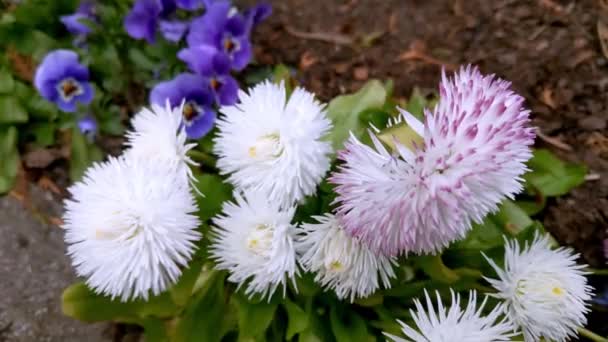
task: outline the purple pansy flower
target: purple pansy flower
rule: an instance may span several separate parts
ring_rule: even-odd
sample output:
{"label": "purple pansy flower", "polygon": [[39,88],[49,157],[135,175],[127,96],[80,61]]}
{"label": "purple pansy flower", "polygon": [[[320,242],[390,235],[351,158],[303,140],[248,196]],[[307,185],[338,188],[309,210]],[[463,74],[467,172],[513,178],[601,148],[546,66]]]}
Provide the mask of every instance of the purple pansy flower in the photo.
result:
{"label": "purple pansy flower", "polygon": [[79,129],[81,133],[91,140],[93,139],[97,131],[98,125],[97,126],[97,121],[95,119],[92,115],[86,115],[86,116],[80,119],[77,124]]}
{"label": "purple pansy flower", "polygon": [[34,82],[36,88],[42,96],[49,101],[56,103],[59,108],[66,112],[72,112],[76,111],[76,102],[87,105],[93,100],[94,92],[89,82],[89,73],[87,68],[79,63],[78,56],[75,52],[68,50],[55,50],[46,55],[41,63],[36,70]]}
{"label": "purple pansy flower", "polygon": [[202,45],[183,49],[178,54],[178,58],[185,62],[192,71],[201,76],[213,94],[215,101],[221,105],[231,105],[237,102],[238,89],[239,89],[237,81],[230,75],[230,60],[227,55],[217,50],[215,47],[207,45]]}
{"label": "purple pansy flower", "polygon": [[124,25],[127,32],[132,38],[139,39],[145,39],[151,44],[155,42],[156,31],[159,29],[167,41],[178,42],[185,35],[189,27],[189,23],[179,20],[170,19],[170,16],[176,12],[177,8],[188,10],[198,10],[202,5],[204,0],[137,0],[135,4],[129,13],[125,18]]}
{"label": "purple pansy flower", "polygon": [[184,102],[182,112],[187,136],[192,139],[197,139],[202,137],[208,133],[212,128],[216,119],[216,113],[211,109],[214,101],[213,96],[210,92],[205,79],[198,75],[184,73],[179,75],[172,80],[157,84],[152,90],[150,94],[150,102],[155,104],[164,105],[167,100],[173,108],[179,106]]}
{"label": "purple pansy flower", "polygon": [[176,8],[175,2],[171,0],[137,0],[133,7],[124,20],[124,27],[130,37],[137,39],[145,39],[151,44],[155,42],[155,35],[160,19],[166,17],[174,12]]}
{"label": "purple pansy flower", "polygon": [[269,17],[272,13],[272,6],[267,3],[261,3],[245,11],[244,15],[246,19],[247,23],[247,30],[250,34],[251,29],[262,21]]}
{"label": "purple pansy flower", "polygon": [[188,30],[189,26],[189,22],[177,20],[161,20],[159,26],[161,32],[164,38],[169,41],[174,42],[179,42]]}
{"label": "purple pansy flower", "polygon": [[196,10],[202,7],[204,2],[206,2],[203,0],[176,0],[176,3],[177,7],[186,10],[193,11],[191,10]]}
{"label": "purple pansy flower", "polygon": [[192,47],[202,45],[210,45],[215,47],[224,53],[230,58],[231,68],[238,71],[243,69],[249,62],[252,56],[252,49],[249,41],[248,22],[246,18],[241,14],[232,10],[230,2],[226,1],[218,1],[210,4],[204,15],[192,21],[190,32],[187,37],[188,45]]}
{"label": "purple pansy flower", "polygon": [[85,20],[95,21],[94,4],[92,1],[82,1],[78,8],[74,14],[61,16],[60,20],[64,25],[68,31],[72,34],[80,36],[85,36],[91,33],[91,28],[84,23]]}

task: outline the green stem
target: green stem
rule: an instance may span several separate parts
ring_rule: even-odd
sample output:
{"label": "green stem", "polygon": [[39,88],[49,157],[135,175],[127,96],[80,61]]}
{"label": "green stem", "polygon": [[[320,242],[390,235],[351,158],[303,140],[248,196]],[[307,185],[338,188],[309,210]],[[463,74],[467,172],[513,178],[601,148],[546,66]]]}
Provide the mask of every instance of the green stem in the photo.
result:
{"label": "green stem", "polygon": [[475,283],[471,285],[471,289],[472,288],[479,291],[483,293],[496,293],[496,291],[494,288],[477,283]]}
{"label": "green stem", "polygon": [[587,268],[586,271],[590,272],[595,275],[601,275],[608,276],[608,269],[599,269]]}
{"label": "green stem", "polygon": [[578,328],[578,331],[581,336],[583,336],[592,341],[599,342],[608,342],[608,339],[605,338],[591,331],[581,327],[582,328]]}
{"label": "green stem", "polygon": [[193,149],[187,152],[187,153],[190,158],[196,162],[200,163],[200,164],[209,168],[216,169],[216,158],[208,153]]}

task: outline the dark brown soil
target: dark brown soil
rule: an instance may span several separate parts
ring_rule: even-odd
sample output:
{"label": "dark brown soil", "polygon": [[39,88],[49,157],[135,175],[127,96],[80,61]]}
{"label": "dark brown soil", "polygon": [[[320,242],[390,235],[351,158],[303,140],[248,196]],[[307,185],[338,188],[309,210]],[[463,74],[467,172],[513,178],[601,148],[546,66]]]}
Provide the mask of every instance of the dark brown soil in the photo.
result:
{"label": "dark brown soil", "polygon": [[446,1],[408,0],[361,0],[339,1],[311,0],[274,0],[274,14],[255,34],[256,56],[259,62],[267,64],[282,63],[298,66],[303,84],[326,101],[337,95],[358,89],[369,78],[394,79],[396,96],[406,98],[415,86],[432,89],[437,86],[443,64],[448,71],[461,64],[476,63],[485,73],[494,73],[513,82],[514,88],[526,97],[534,116],[534,122],[544,135],[558,140],[557,144],[538,139],[537,146],[549,148],[566,160],[586,163],[593,178],[569,195],[550,202],[548,209],[541,217],[549,231],[562,243],[575,247],[592,266],[602,267],[605,263],[601,247],[608,225],[608,61],[602,51],[597,26],[603,12],[608,13],[597,1],[520,0],[475,0]]}

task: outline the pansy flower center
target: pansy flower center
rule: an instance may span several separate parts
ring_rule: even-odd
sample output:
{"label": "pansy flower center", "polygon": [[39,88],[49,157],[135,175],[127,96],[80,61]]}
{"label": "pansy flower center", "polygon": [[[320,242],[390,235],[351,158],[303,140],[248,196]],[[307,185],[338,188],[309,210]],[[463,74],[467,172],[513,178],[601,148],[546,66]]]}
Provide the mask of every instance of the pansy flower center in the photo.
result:
{"label": "pansy flower center", "polygon": [[67,78],[58,83],[57,89],[62,99],[67,102],[71,101],[74,97],[83,94],[84,91],[82,87],[79,82],[72,78]]}
{"label": "pansy flower center", "polygon": [[215,91],[219,91],[223,84],[221,81],[216,78],[211,78],[209,82],[211,88]]}
{"label": "pansy flower center", "polygon": [[226,52],[231,53],[239,49],[239,45],[238,42],[229,37],[228,37],[224,39],[223,46]]}
{"label": "pansy flower center", "polygon": [[182,114],[186,124],[189,124],[202,114],[203,112],[202,108],[195,102],[191,101],[187,101],[184,105],[182,110]]}
{"label": "pansy flower center", "polygon": [[269,224],[258,224],[248,235],[246,239],[246,245],[248,250],[252,253],[259,256],[265,257],[269,257],[271,252],[272,247],[272,243],[274,231],[274,226]]}

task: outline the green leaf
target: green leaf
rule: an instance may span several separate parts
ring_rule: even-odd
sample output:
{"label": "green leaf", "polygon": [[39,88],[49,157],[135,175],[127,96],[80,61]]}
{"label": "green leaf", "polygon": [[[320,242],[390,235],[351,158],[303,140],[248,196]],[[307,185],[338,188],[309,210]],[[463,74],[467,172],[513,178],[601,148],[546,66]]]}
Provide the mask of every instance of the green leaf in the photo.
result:
{"label": "green leaf", "polygon": [[410,96],[409,100],[408,100],[404,109],[416,117],[421,121],[424,116],[424,110],[427,106],[427,101],[425,97],[421,95],[420,88],[414,87]]}
{"label": "green leaf", "polygon": [[378,139],[384,143],[394,151],[396,150],[395,144],[395,140],[396,140],[413,151],[414,149],[414,145],[420,146],[424,146],[424,142],[423,138],[419,135],[409,126],[404,122],[392,126],[383,130],[377,135]]}
{"label": "green leaf", "polygon": [[165,342],[169,341],[169,339],[164,321],[160,319],[152,317],[149,317],[136,322],[144,328],[144,336],[146,342]]}
{"label": "green leaf", "polygon": [[539,149],[534,151],[533,157],[528,161],[528,166],[532,171],[524,175],[525,179],[545,196],[560,196],[565,194],[575,187],[583,183],[587,171],[584,165],[565,163],[556,157],[550,152],[544,149]]}
{"label": "green leaf", "polygon": [[504,242],[503,237],[504,230],[495,222],[492,215],[488,215],[481,224],[473,224],[473,227],[464,240],[456,241],[449,249],[468,249],[473,250],[476,252],[485,250],[500,246],[502,246]]}
{"label": "green leaf", "polygon": [[193,293],[194,286],[197,280],[201,274],[201,270],[203,265],[203,261],[199,259],[194,259],[196,260],[191,261],[187,269],[183,270],[179,280],[176,284],[169,289],[170,294],[172,299],[177,305],[182,306],[186,305]]}
{"label": "green leaf", "polygon": [[456,282],[460,277],[458,274],[446,266],[443,262],[441,255],[424,255],[413,258],[416,265],[422,269],[431,279],[444,283],[450,284]]}
{"label": "green leaf", "polygon": [[64,314],[73,318],[88,322],[94,322],[112,320],[129,322],[150,316],[159,317],[170,317],[176,313],[179,308],[172,302],[171,298],[167,292],[161,294],[150,298],[146,301],[140,300],[124,302],[97,294],[90,289],[82,282],[78,282],[65,289],[62,296],[62,309]]}
{"label": "green leaf", "polygon": [[122,123],[121,119],[119,115],[113,115],[108,117],[104,120],[100,120],[99,125],[101,132],[112,135],[122,135],[126,129]]}
{"label": "green leaf", "polygon": [[45,147],[52,145],[55,141],[55,134],[56,124],[48,122],[50,123],[35,123],[28,126],[28,133],[34,137],[36,144],[40,146]]}
{"label": "green leaf", "polygon": [[0,124],[5,124],[24,123],[28,121],[28,115],[26,111],[16,98],[9,95],[2,95],[0,98]]}
{"label": "green leaf", "polygon": [[70,178],[73,182],[79,180],[83,175],[85,171],[93,162],[101,160],[103,157],[101,150],[96,146],[87,142],[86,137],[80,132],[78,128],[74,128],[72,132],[71,157],[70,158]]}
{"label": "green leaf", "polygon": [[354,94],[338,96],[329,103],[327,110],[328,117],[333,121],[333,128],[330,137],[334,150],[338,150],[342,148],[345,141],[351,131],[356,137],[361,137],[368,127],[361,121],[359,117],[365,110],[381,109],[386,101],[386,90],[381,82],[377,80],[371,80],[362,88]]}
{"label": "green leaf", "polygon": [[147,56],[140,50],[136,48],[131,48],[128,52],[129,59],[132,63],[145,70],[151,71],[155,70],[158,66],[158,64]]}
{"label": "green leaf", "polygon": [[337,342],[344,342],[359,341],[363,342],[372,341],[376,339],[369,335],[367,330],[367,326],[365,322],[355,311],[349,309],[341,311],[341,316],[336,306],[332,306],[330,312],[330,319],[332,330]]}
{"label": "green leaf", "polygon": [[225,331],[221,328],[226,319],[226,313],[227,309],[224,287],[224,277],[215,271],[210,271],[214,273],[207,278],[202,288],[186,308],[183,314],[176,322],[173,330],[169,332],[172,341],[179,342],[202,341],[209,342],[220,341]]}
{"label": "green leaf", "polygon": [[204,196],[197,196],[197,201],[199,209],[199,216],[202,221],[205,221],[220,213],[223,202],[232,199],[232,187],[228,184],[223,182],[222,178],[220,176],[213,174],[204,174],[195,176],[197,182],[195,183],[197,188]]}
{"label": "green leaf", "polygon": [[309,315],[301,308],[296,304],[291,301],[286,297],[282,303],[287,313],[288,319],[288,323],[285,338],[287,340],[291,340],[295,335],[300,333],[304,331],[308,328],[309,324]]}
{"label": "green leaf", "polygon": [[15,126],[5,127],[0,127],[0,154],[1,158],[0,165],[0,194],[6,193],[12,188],[17,176],[19,164],[19,156],[17,148],[17,130]]}
{"label": "green leaf", "polygon": [[52,103],[48,101],[37,95],[30,95],[31,97],[26,100],[22,99],[22,102],[26,103],[27,108],[30,115],[34,118],[49,121],[56,119],[58,115],[58,110],[56,106]]}
{"label": "green leaf", "polygon": [[235,294],[233,298],[237,301],[238,313],[239,340],[250,338],[254,338],[261,337],[268,328],[273,318],[278,305],[277,301],[266,302],[265,300],[258,303],[253,303],[248,299],[239,294]]}
{"label": "green leaf", "polygon": [[291,94],[294,85],[294,81],[291,75],[291,70],[286,65],[282,64],[277,64],[272,73],[273,82],[278,84],[282,82],[285,86],[287,94]]}
{"label": "green leaf", "polygon": [[495,220],[501,224],[504,229],[514,235],[515,235],[533,223],[532,219],[528,215],[527,213],[514,202],[508,199],[503,201],[500,207],[500,211],[495,214]]}
{"label": "green leaf", "polygon": [[15,84],[14,80],[9,70],[5,69],[0,69],[0,94],[10,94],[13,92]]}

